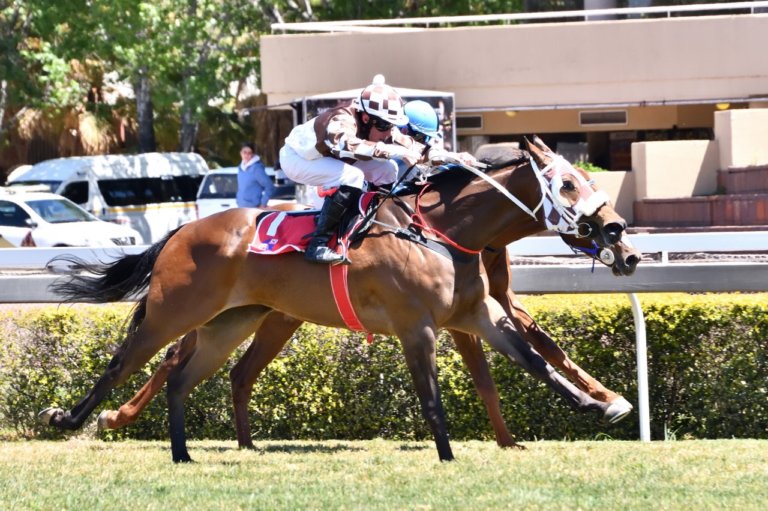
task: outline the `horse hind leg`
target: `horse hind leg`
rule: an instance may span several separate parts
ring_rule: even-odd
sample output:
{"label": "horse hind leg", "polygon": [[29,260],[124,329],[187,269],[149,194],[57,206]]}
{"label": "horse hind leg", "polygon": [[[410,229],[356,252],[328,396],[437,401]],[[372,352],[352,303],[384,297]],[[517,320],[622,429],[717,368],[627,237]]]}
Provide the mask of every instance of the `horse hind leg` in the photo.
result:
{"label": "horse hind leg", "polygon": [[248,405],[254,384],[263,370],[280,352],[290,338],[303,322],[276,311],[268,315],[256,332],[254,340],[244,355],[230,371],[230,379],[238,444],[240,448],[253,448],[248,410]]}
{"label": "horse hind leg", "polygon": [[170,372],[183,361],[189,357],[193,351],[197,341],[197,330],[189,333],[168,349],[165,358],[151,378],[131,400],[120,407],[117,411],[107,410],[100,413],[97,420],[98,430],[111,429],[118,429],[126,425],[133,424],[165,383]]}
{"label": "horse hind leg", "polygon": [[196,346],[192,354],[173,369],[168,378],[167,390],[169,413],[169,425],[173,462],[192,462],[186,446],[185,419],[185,401],[199,383],[215,374],[223,365],[234,350],[238,346],[255,330],[259,327],[262,320],[271,310],[266,307],[254,305],[229,309],[198,329]]}
{"label": "horse hind leg", "polygon": [[194,329],[196,325],[182,325],[166,321],[153,321],[145,319],[138,327],[135,332],[128,334],[124,342],[113,357],[105,371],[90,391],[69,411],[50,408],[42,411],[39,415],[40,420],[45,423],[62,429],[71,430],[79,429],[88,417],[108,393],[112,389],[119,385],[149,361],[159,350],[173,339]]}
{"label": "horse hind leg", "polygon": [[497,443],[501,448],[511,448],[526,449],[521,445],[517,444],[509,432],[500,409],[499,395],[482,348],[480,339],[474,336],[453,330],[450,333],[472,377],[477,392],[483,400],[493,428]]}

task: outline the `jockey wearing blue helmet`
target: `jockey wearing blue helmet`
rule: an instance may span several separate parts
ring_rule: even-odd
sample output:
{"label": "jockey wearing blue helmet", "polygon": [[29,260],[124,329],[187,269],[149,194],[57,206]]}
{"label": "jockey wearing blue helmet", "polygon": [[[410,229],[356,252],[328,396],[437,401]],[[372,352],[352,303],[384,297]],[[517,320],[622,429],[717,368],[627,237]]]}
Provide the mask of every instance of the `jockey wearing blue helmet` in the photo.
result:
{"label": "jockey wearing blue helmet", "polygon": [[440,137],[438,126],[439,120],[434,108],[429,103],[420,100],[416,100],[405,103],[404,112],[408,119],[408,124],[401,129],[404,135],[408,135],[418,142],[425,143],[431,139],[436,139]]}

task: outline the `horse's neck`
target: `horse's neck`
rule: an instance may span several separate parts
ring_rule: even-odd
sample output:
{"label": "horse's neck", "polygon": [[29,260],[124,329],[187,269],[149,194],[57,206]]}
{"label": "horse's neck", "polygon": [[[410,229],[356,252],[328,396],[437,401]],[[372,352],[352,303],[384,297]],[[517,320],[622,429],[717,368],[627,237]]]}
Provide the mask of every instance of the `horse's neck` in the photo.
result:
{"label": "horse's neck", "polygon": [[[424,194],[421,200],[421,211],[429,226],[440,231],[462,247],[472,250],[481,250],[488,245],[502,246],[544,230],[543,223],[533,218],[500,192],[484,181],[477,179],[463,187],[457,183],[446,183]],[[532,203],[541,196],[538,184],[531,169],[524,165],[495,175],[504,187],[511,179],[515,179],[515,186],[507,187],[513,195],[527,204],[531,210],[537,205]]]}

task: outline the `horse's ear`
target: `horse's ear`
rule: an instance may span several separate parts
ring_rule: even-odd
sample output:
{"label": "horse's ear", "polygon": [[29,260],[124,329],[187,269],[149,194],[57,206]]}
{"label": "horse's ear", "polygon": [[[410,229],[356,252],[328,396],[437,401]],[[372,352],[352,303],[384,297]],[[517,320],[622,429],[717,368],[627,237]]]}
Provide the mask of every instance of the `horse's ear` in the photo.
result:
{"label": "horse's ear", "polygon": [[543,141],[541,138],[534,134],[533,137],[533,144],[542,151],[545,152],[554,153]]}
{"label": "horse's ear", "polygon": [[524,136],[524,140],[527,146],[529,153],[536,163],[540,168],[546,167],[548,163],[548,158],[544,154],[542,150],[535,144],[536,137],[534,135],[534,143],[532,143]]}

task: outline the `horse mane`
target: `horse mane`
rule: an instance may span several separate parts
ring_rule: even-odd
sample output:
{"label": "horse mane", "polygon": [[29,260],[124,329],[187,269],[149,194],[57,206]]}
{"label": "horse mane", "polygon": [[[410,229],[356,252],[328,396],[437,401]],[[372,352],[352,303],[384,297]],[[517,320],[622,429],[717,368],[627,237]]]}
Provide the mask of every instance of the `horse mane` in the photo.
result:
{"label": "horse mane", "polygon": [[[427,183],[420,185],[413,183],[407,183],[403,189],[396,194],[400,196],[406,196],[420,193],[425,186],[430,185],[442,186],[449,183],[453,183],[465,186],[475,179],[476,175],[459,167],[452,167],[448,166],[445,171],[432,175],[427,179]],[[528,151],[519,150],[519,154],[512,159],[504,160],[483,159],[479,161],[488,165],[484,172],[487,173],[519,165],[528,161],[530,157]]]}

